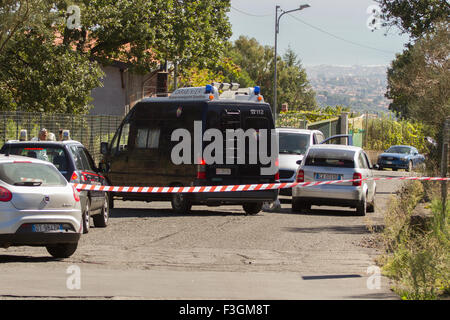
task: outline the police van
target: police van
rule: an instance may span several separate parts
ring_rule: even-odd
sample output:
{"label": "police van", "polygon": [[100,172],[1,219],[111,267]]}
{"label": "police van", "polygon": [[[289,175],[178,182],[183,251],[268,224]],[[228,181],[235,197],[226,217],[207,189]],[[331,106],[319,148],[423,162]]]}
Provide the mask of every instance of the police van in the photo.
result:
{"label": "police van", "polygon": [[[259,87],[241,88],[235,84],[214,84],[201,87],[192,87],[176,89],[170,96],[146,98],[137,103],[125,117],[110,143],[102,142],[101,151],[103,157],[101,165],[111,186],[207,186],[275,183],[279,179],[277,166],[278,152],[278,144],[270,106],[263,99]],[[192,205],[200,204],[209,206],[232,205],[242,205],[246,214],[257,214],[261,209],[263,202],[274,201],[277,197],[277,190],[258,191],[183,193],[127,193],[115,192],[110,196],[112,208],[114,199],[145,201],[171,201],[173,211],[180,213],[189,212]]]}

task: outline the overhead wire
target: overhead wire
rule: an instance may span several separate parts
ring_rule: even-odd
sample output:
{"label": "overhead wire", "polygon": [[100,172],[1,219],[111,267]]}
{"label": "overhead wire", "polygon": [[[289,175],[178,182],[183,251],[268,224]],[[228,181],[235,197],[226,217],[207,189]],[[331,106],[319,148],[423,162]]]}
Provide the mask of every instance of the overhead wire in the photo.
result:
{"label": "overhead wire", "polygon": [[[395,54],[395,52],[381,49],[370,46],[350,40],[344,38],[327,31],[323,29],[313,25],[307,22],[292,15],[292,13],[288,13],[288,17],[289,16],[295,20],[316,30],[329,36],[341,41],[357,46],[382,53],[392,55],[390,54]],[[273,14],[268,14],[262,15],[252,14],[244,11],[233,6],[231,6],[231,8],[240,13],[248,16],[257,17],[264,17],[273,16]]]}
{"label": "overhead wire", "polygon": [[290,14],[287,15],[294,19],[301,23],[302,23],[320,32],[328,35],[337,39],[353,45],[372,50],[387,54],[395,54],[395,52],[381,49],[373,47],[363,44],[350,40],[341,37],[315,26],[296,17]]}
{"label": "overhead wire", "polygon": [[243,14],[246,15],[254,17],[266,17],[273,16],[273,14],[267,14],[263,15],[253,14],[246,12],[233,6],[231,6],[231,8],[238,12]]}

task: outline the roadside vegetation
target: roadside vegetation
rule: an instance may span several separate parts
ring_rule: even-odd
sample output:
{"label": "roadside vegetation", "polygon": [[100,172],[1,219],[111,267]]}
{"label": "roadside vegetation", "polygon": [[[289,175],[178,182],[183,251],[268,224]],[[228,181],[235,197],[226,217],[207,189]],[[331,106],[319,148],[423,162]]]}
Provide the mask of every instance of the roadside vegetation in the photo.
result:
{"label": "roadside vegetation", "polygon": [[433,135],[429,127],[420,122],[403,119],[397,120],[384,116],[374,119],[369,119],[367,127],[366,149],[371,150],[385,150],[394,145],[411,145],[417,148],[421,153],[428,154],[431,152],[432,145],[426,141],[426,137]]}
{"label": "roadside vegetation", "polygon": [[[433,176],[440,173],[441,152],[444,140],[443,123],[450,113],[449,81],[450,71],[448,57],[450,53],[448,17],[450,13],[450,6],[445,1],[433,0],[403,1],[375,0],[381,7],[385,27],[395,27],[411,38],[405,48],[392,62],[387,73],[388,84],[386,97],[392,100],[389,108],[400,120],[395,122],[385,119],[376,120],[368,138],[369,148],[384,149],[391,144],[412,144],[428,156],[425,175]],[[439,182],[409,181],[392,201],[390,207],[385,214],[385,227],[380,236],[383,241],[385,253],[378,259],[384,273],[393,280],[393,290],[403,299],[431,299],[448,298],[450,293],[450,228],[449,221],[450,201],[443,207]],[[428,135],[438,143],[434,147],[424,141]]]}
{"label": "roadside vegetation", "polygon": [[450,201],[448,201],[445,214],[442,210],[442,204],[439,199],[438,192],[439,186],[435,183],[427,183],[416,181],[409,181],[403,188],[397,196],[392,198],[391,204],[385,215],[385,227],[380,236],[386,252],[377,260],[382,267],[383,274],[394,280],[392,288],[403,300],[414,300],[448,298],[450,294],[450,224],[448,218],[450,211]]}

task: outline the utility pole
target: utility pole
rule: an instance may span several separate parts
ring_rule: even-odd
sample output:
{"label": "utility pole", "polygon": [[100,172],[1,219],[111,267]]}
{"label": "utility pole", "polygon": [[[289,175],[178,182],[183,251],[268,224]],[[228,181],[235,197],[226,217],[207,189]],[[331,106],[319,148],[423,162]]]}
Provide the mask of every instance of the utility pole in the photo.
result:
{"label": "utility pole", "polygon": [[[299,8],[287,11],[282,10],[280,6],[278,5],[276,6],[275,23],[275,30],[274,61],[274,90],[273,97],[274,95],[273,110],[273,116],[275,124],[276,126],[276,122],[277,100],[277,36],[279,32],[279,22],[281,18],[284,14],[290,13],[295,11],[299,11],[309,7],[311,6],[308,4],[303,4],[305,5],[300,5]],[[278,16],[279,9],[282,13]]]}

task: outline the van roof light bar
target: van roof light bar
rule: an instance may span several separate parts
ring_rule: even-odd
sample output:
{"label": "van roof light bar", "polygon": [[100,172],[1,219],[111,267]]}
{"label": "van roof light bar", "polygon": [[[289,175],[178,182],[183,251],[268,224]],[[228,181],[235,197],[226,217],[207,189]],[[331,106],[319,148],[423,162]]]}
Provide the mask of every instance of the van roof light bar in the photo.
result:
{"label": "van roof light bar", "polygon": [[[169,97],[169,99],[179,99],[216,100],[234,100],[245,101],[264,102],[263,98],[261,94],[261,88],[258,86],[247,88],[239,88],[239,84],[235,83],[218,83],[217,82],[201,87],[190,87],[180,88],[174,91]],[[221,95],[219,91],[219,90],[221,90]]]}
{"label": "van roof light bar", "polygon": [[226,91],[230,89],[231,85],[228,83],[221,83],[221,85],[220,89],[224,91]]}
{"label": "van roof light bar", "polygon": [[241,84],[236,83],[232,83],[230,89],[231,91],[235,91],[239,89],[240,85]]}

